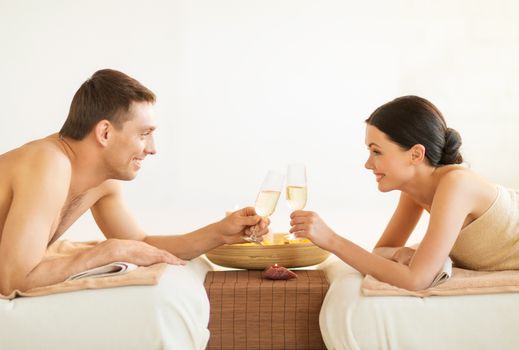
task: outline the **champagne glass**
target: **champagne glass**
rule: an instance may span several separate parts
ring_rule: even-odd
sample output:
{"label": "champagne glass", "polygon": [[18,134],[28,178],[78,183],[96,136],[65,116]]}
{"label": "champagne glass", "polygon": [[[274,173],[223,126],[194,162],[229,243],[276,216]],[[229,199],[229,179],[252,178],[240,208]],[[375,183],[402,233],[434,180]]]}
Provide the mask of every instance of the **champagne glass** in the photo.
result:
{"label": "champagne glass", "polygon": [[[255,209],[257,214],[263,217],[269,217],[274,212],[279,199],[283,184],[284,176],[281,174],[272,170],[269,170],[261,186],[255,202]],[[250,237],[243,237],[247,241],[261,244],[257,239],[255,230],[252,230],[252,233]]]}
{"label": "champagne glass", "polygon": [[[286,196],[287,202],[289,206],[293,211],[297,210],[301,210],[305,208],[307,201],[307,189],[306,168],[304,164],[290,164],[287,169],[287,179]],[[295,234],[289,234],[287,239],[295,239]]]}

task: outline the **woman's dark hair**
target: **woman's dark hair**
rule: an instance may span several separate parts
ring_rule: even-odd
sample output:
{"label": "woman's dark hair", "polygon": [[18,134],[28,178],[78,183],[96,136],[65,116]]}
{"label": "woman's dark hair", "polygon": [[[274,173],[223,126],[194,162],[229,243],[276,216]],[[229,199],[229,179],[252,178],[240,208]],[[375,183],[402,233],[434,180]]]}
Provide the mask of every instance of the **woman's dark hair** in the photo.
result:
{"label": "woman's dark hair", "polygon": [[112,69],[104,69],[96,72],[89,79],[85,81],[74,95],[70,108],[68,116],[60,132],[61,136],[69,137],[76,140],[82,140],[93,128],[98,122],[104,119],[109,120],[119,130],[127,119],[124,112],[128,111],[132,102],[144,102],[155,103],[155,94],[138,81],[123,73]]}
{"label": "woman's dark hair", "polygon": [[461,137],[457,131],[447,127],[445,120],[440,111],[429,101],[423,98],[416,96],[404,96],[395,99],[377,108],[366,121],[367,124],[374,126],[403,148],[407,150],[417,144],[422,144],[425,148],[425,155],[431,165],[436,167],[451,164],[459,164],[463,162],[463,158],[459,151],[462,142]]}

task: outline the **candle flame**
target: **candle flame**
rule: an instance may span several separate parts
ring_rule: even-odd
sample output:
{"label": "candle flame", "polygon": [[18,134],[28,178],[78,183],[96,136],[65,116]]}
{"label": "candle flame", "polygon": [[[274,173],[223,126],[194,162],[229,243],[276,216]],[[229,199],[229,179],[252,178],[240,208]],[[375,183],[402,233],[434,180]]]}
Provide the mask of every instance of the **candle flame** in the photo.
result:
{"label": "candle flame", "polygon": [[278,264],[276,263],[275,262],[274,267],[278,267]]}

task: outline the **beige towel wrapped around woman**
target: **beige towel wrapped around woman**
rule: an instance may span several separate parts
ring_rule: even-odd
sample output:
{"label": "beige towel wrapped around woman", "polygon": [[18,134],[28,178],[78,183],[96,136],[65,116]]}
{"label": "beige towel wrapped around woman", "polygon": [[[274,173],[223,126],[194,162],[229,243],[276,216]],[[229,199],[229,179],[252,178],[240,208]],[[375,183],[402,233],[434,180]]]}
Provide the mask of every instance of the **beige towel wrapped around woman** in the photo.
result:
{"label": "beige towel wrapped around woman", "polygon": [[456,266],[467,269],[491,271],[504,270],[519,270],[519,191],[497,186],[498,192],[497,198],[491,206],[485,213],[462,230],[451,252],[450,256]]}

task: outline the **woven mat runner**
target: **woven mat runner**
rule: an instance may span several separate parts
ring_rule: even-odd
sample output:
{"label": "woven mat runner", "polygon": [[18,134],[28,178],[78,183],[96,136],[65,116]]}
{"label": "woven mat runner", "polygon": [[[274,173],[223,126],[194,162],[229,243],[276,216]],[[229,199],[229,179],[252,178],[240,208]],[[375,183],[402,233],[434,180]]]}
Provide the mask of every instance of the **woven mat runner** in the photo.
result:
{"label": "woven mat runner", "polygon": [[218,349],[326,349],[322,340],[319,325],[319,314],[322,303],[329,285],[322,270],[293,270],[299,278],[286,281],[274,281],[262,278],[262,271],[237,270],[235,271],[214,271],[208,273],[204,284],[209,298],[211,309],[209,327],[211,337],[208,346],[209,350]]}

